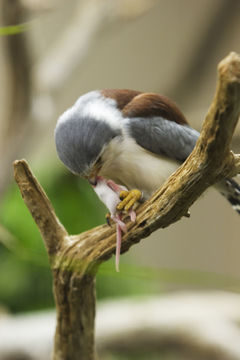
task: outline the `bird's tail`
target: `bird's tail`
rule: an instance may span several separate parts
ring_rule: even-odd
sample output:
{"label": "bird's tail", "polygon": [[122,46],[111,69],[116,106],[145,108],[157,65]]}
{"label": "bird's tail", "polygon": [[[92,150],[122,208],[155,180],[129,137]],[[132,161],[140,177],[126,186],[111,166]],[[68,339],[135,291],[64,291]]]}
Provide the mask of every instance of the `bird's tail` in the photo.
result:
{"label": "bird's tail", "polygon": [[221,194],[228,200],[235,211],[239,214],[240,214],[240,185],[235,181],[233,179],[229,179],[227,178],[217,184],[217,187]]}

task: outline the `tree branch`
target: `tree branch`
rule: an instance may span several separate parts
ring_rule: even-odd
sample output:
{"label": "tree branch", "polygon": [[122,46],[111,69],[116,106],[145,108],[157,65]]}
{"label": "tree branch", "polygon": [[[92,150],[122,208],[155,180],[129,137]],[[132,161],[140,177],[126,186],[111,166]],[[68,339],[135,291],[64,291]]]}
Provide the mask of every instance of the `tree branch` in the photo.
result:
{"label": "tree branch", "polygon": [[[26,162],[22,160],[15,162],[15,177],[24,199],[41,232],[50,257],[54,280],[54,288],[58,317],[58,323],[55,338],[55,346],[54,359],[94,359],[95,354],[93,333],[95,308],[94,276],[100,263],[109,258],[115,251],[115,227],[111,228],[105,225],[93,229],[76,236],[69,236],[58,220],[45,194],[31,172]],[[137,219],[136,223],[127,222],[128,233],[123,236],[122,245],[122,252],[127,251],[130,247],[157,229],[166,227],[187,214],[189,208],[198,197],[211,185],[227,177],[231,177],[239,173],[240,163],[240,155],[234,155],[230,150],[230,142],[240,113],[240,58],[236,53],[232,53],[219,64],[218,69],[219,73],[217,89],[214,99],[203,125],[200,137],[192,153],[185,162],[165,183],[154,195],[137,210]]]}
{"label": "tree branch", "polygon": [[49,200],[47,196],[35,177],[34,176],[28,166],[26,160],[20,161],[14,161],[14,173],[15,179],[19,186],[22,196],[38,227],[42,235],[47,250],[50,257],[55,254],[56,254],[60,247],[63,242],[64,238],[67,234],[67,232],[63,226],[59,221]]}

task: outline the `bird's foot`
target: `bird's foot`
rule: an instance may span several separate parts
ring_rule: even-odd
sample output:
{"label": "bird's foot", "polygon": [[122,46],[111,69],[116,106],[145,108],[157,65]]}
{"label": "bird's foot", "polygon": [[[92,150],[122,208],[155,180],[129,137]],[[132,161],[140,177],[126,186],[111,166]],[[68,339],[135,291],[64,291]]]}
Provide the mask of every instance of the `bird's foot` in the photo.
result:
{"label": "bird's foot", "polygon": [[113,222],[112,218],[110,213],[107,213],[105,216],[106,221],[107,225],[111,227]]}
{"label": "bird's foot", "polygon": [[122,201],[117,205],[117,210],[122,211],[120,210],[124,210],[129,211],[141,198],[142,194],[140,190],[134,189],[133,190],[127,191],[121,191],[119,197]]}

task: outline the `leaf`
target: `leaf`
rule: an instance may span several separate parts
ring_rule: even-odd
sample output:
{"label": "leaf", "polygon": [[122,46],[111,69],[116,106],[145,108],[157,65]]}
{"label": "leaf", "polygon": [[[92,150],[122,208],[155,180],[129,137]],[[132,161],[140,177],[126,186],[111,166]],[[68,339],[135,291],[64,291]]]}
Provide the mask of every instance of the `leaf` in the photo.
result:
{"label": "leaf", "polygon": [[5,36],[18,34],[27,31],[29,28],[29,23],[20,23],[22,24],[13,25],[2,27],[0,27],[0,36]]}

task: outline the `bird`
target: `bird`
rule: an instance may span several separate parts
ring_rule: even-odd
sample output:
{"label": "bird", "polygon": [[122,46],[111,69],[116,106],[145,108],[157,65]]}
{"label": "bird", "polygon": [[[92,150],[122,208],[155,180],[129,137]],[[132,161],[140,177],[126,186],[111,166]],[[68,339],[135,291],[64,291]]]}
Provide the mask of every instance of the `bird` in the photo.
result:
{"label": "bird", "polygon": [[[111,180],[118,184],[125,186],[129,190],[120,192],[121,201],[117,206],[119,210],[130,210],[137,202],[146,201],[187,158],[195,146],[200,133],[189,125],[185,117],[174,101],[163,95],[151,92],[144,92],[126,89],[104,89],[102,90],[94,90],[80,96],[76,102],[59,117],[55,129],[55,139],[57,154],[65,166],[73,173],[87,179],[94,187],[97,183],[98,176]],[[237,182],[229,178],[222,181],[215,186],[225,197],[240,215],[240,187]]]}

